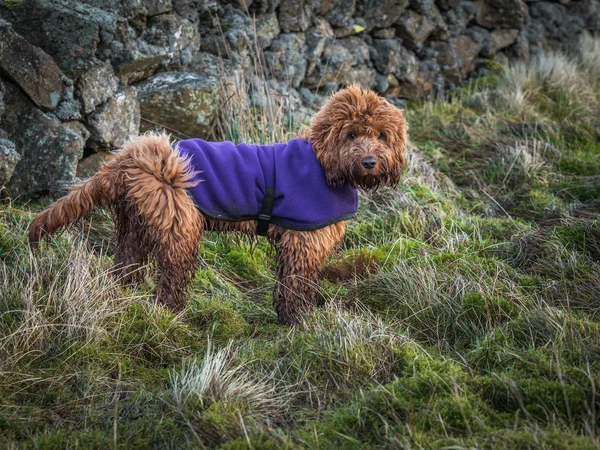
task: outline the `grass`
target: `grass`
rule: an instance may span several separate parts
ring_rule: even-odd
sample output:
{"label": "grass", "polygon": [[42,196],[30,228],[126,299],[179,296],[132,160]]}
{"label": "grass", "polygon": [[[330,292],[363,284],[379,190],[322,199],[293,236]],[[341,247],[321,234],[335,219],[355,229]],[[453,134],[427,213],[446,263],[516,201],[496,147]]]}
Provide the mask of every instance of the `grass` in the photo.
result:
{"label": "grass", "polygon": [[[111,222],[104,214],[57,237],[36,256],[28,252],[25,233],[34,213],[44,204],[6,204],[0,207],[0,448],[261,448],[319,449],[406,448],[592,449],[600,446],[600,141],[600,41],[584,36],[579,55],[547,55],[531,63],[491,68],[488,78],[474,80],[446,98],[407,105],[412,144],[404,180],[398,189],[362,195],[359,216],[350,223],[342,246],[323,269],[322,305],[294,329],[278,325],[271,303],[276,255],[265,241],[248,242],[233,236],[206,235],[187,310],[176,316],[151,301],[153,267],[145,268],[145,282],[135,290],[119,288],[111,277]],[[272,96],[272,108],[254,122],[227,121],[218,129],[223,137],[259,141],[289,134],[282,100]],[[232,105],[241,112],[249,85],[239,84]],[[251,114],[264,114],[254,106]]]}

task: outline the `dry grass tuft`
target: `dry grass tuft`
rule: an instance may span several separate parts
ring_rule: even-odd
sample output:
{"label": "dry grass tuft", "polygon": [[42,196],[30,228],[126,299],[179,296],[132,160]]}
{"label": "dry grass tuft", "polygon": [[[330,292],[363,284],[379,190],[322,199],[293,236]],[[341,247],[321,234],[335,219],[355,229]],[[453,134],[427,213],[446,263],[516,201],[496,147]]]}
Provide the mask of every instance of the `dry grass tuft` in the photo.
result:
{"label": "dry grass tuft", "polygon": [[76,342],[82,345],[97,345],[104,341],[112,339],[110,327],[115,324],[113,319],[123,313],[131,304],[134,298],[123,294],[107,266],[101,259],[94,256],[86,249],[85,243],[77,241],[59,264],[50,256],[36,256],[30,253],[27,263],[24,267],[11,268],[4,263],[0,263],[0,308],[4,316],[9,315],[15,318],[9,325],[0,325],[4,330],[0,343],[0,353],[12,359],[31,352],[42,355],[48,350],[57,346],[67,346]]}
{"label": "dry grass tuft", "polygon": [[600,79],[600,37],[594,37],[588,33],[583,33],[580,39],[579,47],[578,60],[581,68],[587,72],[590,79],[595,79],[597,83]]}
{"label": "dry grass tuft", "polygon": [[589,122],[600,109],[600,101],[594,90],[600,78],[600,38],[584,34],[581,39],[578,53],[574,57],[561,53],[545,53],[541,54],[531,62],[517,62],[509,66],[502,74],[498,93],[501,106],[515,113],[531,112],[534,108],[533,103],[554,109],[556,115],[572,121],[579,119]]}
{"label": "dry grass tuft", "polygon": [[195,359],[184,363],[183,367],[178,371],[171,372],[170,379],[171,389],[170,394],[171,398],[179,410],[184,411],[204,408],[213,403],[219,402],[241,404],[247,407],[251,412],[269,417],[274,417],[285,409],[286,404],[285,397],[280,394],[269,379],[253,379],[243,363],[236,363],[232,341],[227,346],[215,352],[210,344],[201,363]]}

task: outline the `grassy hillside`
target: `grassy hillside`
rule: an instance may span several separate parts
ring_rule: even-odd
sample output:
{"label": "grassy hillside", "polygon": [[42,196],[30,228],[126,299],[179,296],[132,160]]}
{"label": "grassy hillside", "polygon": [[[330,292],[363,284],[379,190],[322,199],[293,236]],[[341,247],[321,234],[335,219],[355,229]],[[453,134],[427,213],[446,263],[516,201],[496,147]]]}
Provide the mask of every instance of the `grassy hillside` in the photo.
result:
{"label": "grassy hillside", "polygon": [[[274,279],[274,253],[264,241],[253,242],[207,234],[187,311],[178,317],[151,302],[152,277],[138,290],[122,290],[110,277],[110,221],[98,213],[90,224],[60,235],[35,257],[26,250],[26,229],[38,205],[4,205],[0,213],[0,448],[302,448],[321,449],[398,448],[591,449],[600,446],[600,117],[600,40],[583,39],[579,56],[547,55],[536,62],[505,68],[490,66],[490,75],[469,84],[448,98],[407,106],[413,149],[401,187],[363,196],[358,219],[351,222],[342,247],[323,270],[323,305],[294,329],[278,325],[270,302]],[[251,130],[255,137],[278,135],[272,130]]]}

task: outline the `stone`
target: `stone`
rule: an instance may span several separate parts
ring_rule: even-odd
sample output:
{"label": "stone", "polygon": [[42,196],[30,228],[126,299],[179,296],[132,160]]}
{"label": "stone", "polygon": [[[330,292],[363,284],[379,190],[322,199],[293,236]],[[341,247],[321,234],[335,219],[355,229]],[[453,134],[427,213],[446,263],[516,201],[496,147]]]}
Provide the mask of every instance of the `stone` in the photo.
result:
{"label": "stone", "polygon": [[505,51],[510,58],[525,61],[530,61],[530,49],[529,42],[526,31],[522,30],[519,34],[514,44],[505,50]]}
{"label": "stone", "polygon": [[434,0],[409,0],[409,7],[414,10],[424,15],[429,15],[433,8],[435,3]]}
{"label": "stone", "polygon": [[37,106],[45,110],[53,110],[57,107],[62,96],[63,84],[62,80],[63,75],[53,59],[38,47],[31,45],[22,37],[14,31],[9,23],[0,19],[0,72],[18,85]]}
{"label": "stone", "polygon": [[230,63],[230,61],[222,59],[211,53],[203,52],[199,52],[188,68],[189,71],[196,72],[212,76],[217,78],[221,76],[223,72],[232,73],[234,69]]}
{"label": "stone", "polygon": [[312,88],[316,88],[330,82],[338,83],[345,86],[356,83],[365,88],[374,88],[376,81],[376,71],[367,65],[369,57],[369,49],[367,44],[361,39],[357,37],[336,41],[331,45],[326,47],[319,62],[312,73],[307,76],[304,83],[306,87]]}
{"label": "stone", "polygon": [[323,92],[327,95],[330,95],[338,91],[340,87],[339,83],[332,81],[333,82],[328,82],[324,84],[322,88]]}
{"label": "stone", "polygon": [[79,120],[82,118],[81,111],[81,105],[79,101],[71,97],[72,98],[65,98],[63,99],[54,113],[56,117],[63,121]]}
{"label": "stone", "polygon": [[[460,70],[459,60],[457,51],[451,43],[443,41],[433,41],[429,44],[431,49],[435,52],[435,60],[438,66],[438,69],[441,73],[449,82],[454,84],[460,82],[462,78]],[[433,69],[428,71],[434,71]]]}
{"label": "stone", "polygon": [[394,39],[396,35],[396,29],[391,27],[387,28],[377,29],[370,34],[376,39]]}
{"label": "stone", "polygon": [[514,29],[519,29],[523,28],[527,14],[527,7],[523,1],[519,0],[478,0],[479,11],[475,19],[477,24],[489,29],[505,28]]}
{"label": "stone", "polygon": [[113,158],[115,158],[113,154],[105,152],[95,152],[79,161],[76,174],[78,178],[82,179],[86,179],[92,177],[96,173],[97,173],[103,164]]}
{"label": "stone", "polygon": [[308,89],[303,87],[299,89],[299,93],[303,101],[310,107],[318,107],[322,106],[325,102],[325,98],[317,93],[313,93]]}
{"label": "stone", "polygon": [[398,39],[392,40],[374,40],[371,55],[375,67],[382,75],[393,74],[399,80],[406,81],[410,83],[415,82],[418,70],[418,60],[414,54],[401,46]]}
{"label": "stone", "polygon": [[371,89],[375,88],[377,72],[373,69],[369,67],[361,65],[351,67],[349,71],[339,74],[338,79],[342,85],[347,86],[354,84],[356,84],[365,89]]}
{"label": "stone", "polygon": [[90,136],[90,132],[82,122],[75,120],[67,121],[62,124],[71,129],[75,133],[80,136],[82,141],[86,143]]}
{"label": "stone", "polygon": [[371,67],[370,58],[370,49],[368,44],[361,38],[355,36],[340,40],[339,39],[338,44],[346,48],[353,58],[351,67],[348,71],[339,73],[338,80],[344,85],[357,84],[362,87],[371,89],[375,87],[377,80],[377,72]]}
{"label": "stone", "polygon": [[293,87],[298,87],[304,78],[306,73],[306,61],[302,49],[304,42],[304,34],[299,34],[291,33],[289,34],[280,34],[273,42],[269,51],[265,51],[264,55],[269,69],[276,79],[284,81],[291,81]]}
{"label": "stone", "polygon": [[468,25],[475,17],[479,10],[478,4],[474,3],[473,1],[461,0],[459,4],[454,8],[447,9],[441,14],[446,25],[448,34],[452,37],[458,35],[463,34]]}
{"label": "stone", "polygon": [[245,49],[252,48],[254,41],[254,27],[251,19],[241,11],[235,8],[231,5],[225,5],[223,15],[217,19],[207,32],[207,34],[203,34],[201,50],[218,55],[227,55],[232,51],[241,51]]}
{"label": "stone", "polygon": [[198,73],[184,72],[165,72],[153,76],[144,82],[137,85],[142,121],[142,130],[154,129],[155,126],[163,127],[169,131],[183,137],[210,138],[212,131],[212,126],[218,112],[220,103],[219,90],[219,81],[214,77]]}
{"label": "stone", "polygon": [[119,81],[115,74],[110,60],[105,62],[99,62],[91,67],[79,77],[76,83],[76,95],[81,101],[84,114],[88,114],[94,111],[97,106],[111,98],[116,92],[119,86]]}
{"label": "stone", "polygon": [[14,143],[10,140],[1,138],[2,133],[0,133],[0,188],[4,187],[10,180],[15,168],[21,157],[16,151]]}
{"label": "stone", "polygon": [[334,34],[333,30],[327,21],[323,20],[317,20],[315,26],[305,32],[305,50],[304,52],[307,63],[307,74],[310,75],[313,71],[321,56],[326,45],[328,45],[334,41]]}
{"label": "stone", "polygon": [[[222,11],[221,6],[215,2],[207,2],[204,0],[172,0],[173,5],[173,9],[177,14],[195,24],[201,16],[207,15],[208,17],[213,16],[217,16]],[[265,12],[267,11],[252,11],[254,13]]]}
{"label": "stone", "polygon": [[356,6],[357,16],[362,17],[367,24],[366,31],[369,31],[374,28],[384,28],[392,26],[404,12],[408,5],[408,0],[356,0]]}
{"label": "stone", "polygon": [[382,74],[392,73],[395,71],[401,46],[401,41],[394,39],[374,39],[371,49],[371,58],[376,69]]}
{"label": "stone", "polygon": [[489,45],[490,35],[490,31],[485,28],[476,25],[471,27],[466,30],[464,34],[468,36],[475,41],[482,44],[484,48]]}
{"label": "stone", "polygon": [[368,65],[370,62],[370,47],[363,39],[353,36],[345,39],[337,40],[338,44],[346,48],[352,54],[353,58],[352,66],[363,65]]}
{"label": "stone", "polygon": [[435,28],[434,29],[430,36],[430,38],[441,40],[445,40],[449,38],[449,29],[444,18],[437,6],[433,5],[432,9],[429,12],[426,16],[431,21]]}
{"label": "stone", "polygon": [[83,5],[75,0],[29,0],[12,6],[6,7],[0,6],[0,11],[5,18],[12,23],[14,29],[30,43],[39,47],[54,58],[63,73],[72,78],[76,78],[92,62],[101,43],[108,45],[113,41],[119,15],[113,12],[107,11],[88,5]]}
{"label": "stone", "polygon": [[284,33],[299,32],[305,31],[310,27],[311,21],[311,10],[309,2],[302,0],[281,0],[279,7],[279,11],[278,18],[280,27]]}
{"label": "stone", "polygon": [[250,104],[254,107],[265,110],[272,107],[273,104],[280,105],[283,112],[288,113],[299,112],[303,106],[302,97],[296,89],[290,87],[288,82],[270,79],[266,80],[260,77],[252,76],[250,82],[248,93],[250,100]]}
{"label": "stone", "polygon": [[116,95],[103,104],[98,107],[95,112],[88,117],[87,122],[90,133],[90,137],[87,144],[89,148],[98,151],[109,149],[114,150],[123,146],[130,136],[139,134],[140,124],[140,108],[137,98],[137,92],[136,88],[131,86],[119,90]]}
{"label": "stone", "polygon": [[475,41],[469,37],[464,35],[451,38],[450,41],[456,52],[458,59],[459,71],[462,79],[466,78],[469,73],[475,68],[478,54],[482,47],[482,44]]}
{"label": "stone", "polygon": [[446,11],[451,10],[457,8],[461,1],[462,0],[436,0],[435,2],[439,9]]}
{"label": "stone", "polygon": [[166,14],[149,18],[144,29],[141,33],[128,22],[119,22],[115,32],[115,37],[110,45],[102,46],[98,52],[98,58],[103,60],[110,59],[121,84],[126,85],[146,78],[154,73],[158,68],[181,68],[191,63],[195,55],[200,50],[200,38],[195,26],[189,21],[174,14]]}
{"label": "stone", "polygon": [[[301,125],[306,125],[314,114],[315,110],[314,106],[310,105],[306,105],[301,94],[296,89],[289,87],[289,82],[270,79],[266,81],[264,78],[253,76],[250,80],[248,93],[251,106],[258,109],[267,110],[272,108],[274,104],[277,105],[281,112],[285,114],[285,121],[294,129],[300,129]],[[314,98],[319,98],[317,94]]]}
{"label": "stone", "polygon": [[10,181],[7,186],[13,197],[30,198],[43,193],[59,191],[65,184],[73,183],[75,175],[77,164],[83,153],[84,143],[80,136],[50,113],[44,113],[35,106],[16,85],[9,83],[4,83],[6,108],[3,117],[2,124],[9,140],[15,144],[15,148],[21,159],[15,167]]}
{"label": "stone", "polygon": [[583,19],[584,23],[584,27],[588,32],[595,33],[600,32],[600,0],[587,0],[589,1],[570,2],[567,6],[569,14],[577,17]]}
{"label": "stone", "polygon": [[350,71],[354,60],[353,56],[347,48],[336,41],[324,49],[320,60],[312,73],[305,78],[305,86],[309,88],[316,88],[328,82],[339,82],[340,75]]}
{"label": "stone", "polygon": [[353,20],[352,23],[344,27],[335,29],[335,35],[337,39],[342,38],[363,33],[366,28],[366,23],[364,19],[358,17]]}
{"label": "stone", "polygon": [[[329,23],[336,27],[345,27],[350,24],[350,22],[355,12],[356,0],[326,0],[321,3],[321,14],[324,14]],[[326,4],[325,8],[322,7]]]}
{"label": "stone", "polygon": [[509,58],[503,53],[498,53],[493,56],[493,61],[498,64],[504,66],[508,67],[509,63]]}
{"label": "stone", "polygon": [[519,34],[519,30],[503,29],[498,29],[490,31],[482,27],[474,26],[466,30],[465,35],[482,45],[481,55],[485,57],[491,57],[503,49],[514,43]]}
{"label": "stone", "polygon": [[374,88],[377,92],[382,93],[384,93],[389,89],[390,85],[389,81],[388,76],[377,74],[376,77],[376,82]]}
{"label": "stone", "polygon": [[134,40],[137,44],[138,50],[144,55],[165,54],[167,63],[171,67],[182,67],[190,63],[192,58],[200,50],[200,37],[194,25],[186,19],[182,18],[175,14],[163,14],[148,19],[146,28],[139,38]]}
{"label": "stone", "polygon": [[171,0],[144,0],[142,3],[146,10],[146,15],[151,16],[162,14],[166,13],[172,10],[173,6]]}
{"label": "stone", "polygon": [[393,73],[398,80],[407,82],[412,83],[416,82],[416,78],[418,73],[418,61],[416,55],[408,50],[402,47],[400,50],[399,59],[399,63],[396,69]]}
{"label": "stone", "polygon": [[280,33],[280,29],[276,14],[274,13],[268,13],[256,18],[256,34],[259,47],[264,49],[270,46],[273,41]]}
{"label": "stone", "polygon": [[403,45],[410,49],[410,50],[417,51],[421,49],[424,43],[436,28],[435,24],[430,21],[427,17],[409,9],[397,22],[396,27],[398,37],[403,38]]}
{"label": "stone", "polygon": [[[162,65],[166,62],[168,55],[166,49],[158,49],[153,46],[143,45],[141,41],[134,41],[136,34],[135,29],[127,23],[120,23],[118,30],[118,38],[111,47],[100,54],[100,58],[104,58],[108,59],[112,62],[115,72],[121,84],[126,85],[146,78],[151,75]],[[138,44],[142,44],[141,49]]]}
{"label": "stone", "polygon": [[171,0],[86,0],[80,0],[82,3],[116,13],[128,19],[143,16],[152,16],[169,12],[174,8]]}
{"label": "stone", "polygon": [[418,100],[426,97],[431,93],[434,88],[437,76],[434,72],[419,72],[417,75],[414,83],[406,82],[400,82],[398,88],[398,92],[397,96],[410,100]]}
{"label": "stone", "polygon": [[[530,39],[530,43],[537,44],[540,50],[560,49],[567,50],[570,45],[577,41],[577,37],[585,26],[585,18],[568,14],[567,8],[564,5],[546,2],[538,2],[530,5],[530,25],[526,28],[531,37],[536,33],[538,37],[537,41]],[[547,47],[543,44],[549,40]],[[537,33],[532,32],[537,29]]]}
{"label": "stone", "polygon": [[[274,13],[278,6],[279,6],[280,0],[253,0],[249,6],[248,9],[251,14],[270,13]],[[187,1],[189,0],[182,0]]]}
{"label": "stone", "polygon": [[503,49],[509,46],[515,42],[518,36],[520,31],[516,29],[500,29],[496,30],[492,30],[490,34],[489,40],[484,52],[481,54],[486,57],[490,57],[494,55]]}

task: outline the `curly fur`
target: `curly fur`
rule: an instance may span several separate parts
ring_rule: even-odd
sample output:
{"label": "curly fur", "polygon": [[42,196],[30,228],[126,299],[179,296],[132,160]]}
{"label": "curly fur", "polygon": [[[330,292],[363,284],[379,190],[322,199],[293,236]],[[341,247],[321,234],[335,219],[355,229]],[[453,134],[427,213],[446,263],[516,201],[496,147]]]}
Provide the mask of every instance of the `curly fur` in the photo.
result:
{"label": "curly fur", "polygon": [[[29,232],[30,245],[35,249],[43,237],[83,217],[96,208],[110,208],[115,218],[118,245],[115,260],[116,270],[124,284],[139,282],[139,268],[151,259],[158,263],[159,275],[156,294],[159,301],[177,311],[184,305],[186,289],[197,266],[197,251],[204,230],[223,232],[240,232],[253,237],[257,221],[233,222],[219,221],[206,217],[197,209],[188,193],[194,175],[188,163],[174,150],[168,136],[149,134],[137,138],[127,144],[89,180],[73,188],[71,192],[36,217]],[[332,187],[347,182],[354,186],[368,189],[397,185],[404,161],[407,126],[401,112],[374,93],[353,86],[335,94],[314,118],[305,135],[311,140],[317,158],[325,170],[328,182]],[[275,306],[280,322],[290,324],[297,323],[303,310],[317,303],[318,268],[344,236],[345,222],[341,222],[313,231],[293,231],[270,225],[266,237],[277,246],[278,269],[274,297]],[[369,171],[360,162],[366,156],[374,156],[377,164]]]}

